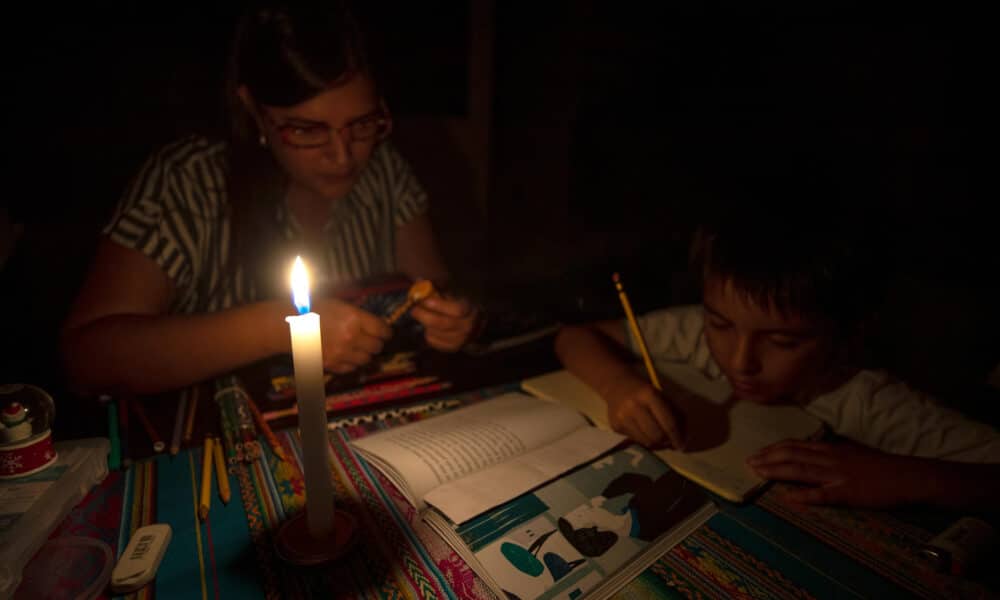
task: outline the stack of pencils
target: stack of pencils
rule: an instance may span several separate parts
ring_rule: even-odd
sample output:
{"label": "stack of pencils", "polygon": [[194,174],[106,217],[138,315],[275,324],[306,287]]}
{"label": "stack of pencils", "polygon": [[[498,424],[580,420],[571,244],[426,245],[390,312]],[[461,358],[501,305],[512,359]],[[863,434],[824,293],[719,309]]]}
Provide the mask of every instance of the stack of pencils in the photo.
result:
{"label": "stack of pencils", "polygon": [[285,452],[254,401],[236,376],[228,376],[216,380],[215,400],[219,410],[222,439],[230,471],[234,470],[236,464],[253,462],[261,458],[264,450],[258,436],[263,437],[271,451],[279,460],[288,461]]}

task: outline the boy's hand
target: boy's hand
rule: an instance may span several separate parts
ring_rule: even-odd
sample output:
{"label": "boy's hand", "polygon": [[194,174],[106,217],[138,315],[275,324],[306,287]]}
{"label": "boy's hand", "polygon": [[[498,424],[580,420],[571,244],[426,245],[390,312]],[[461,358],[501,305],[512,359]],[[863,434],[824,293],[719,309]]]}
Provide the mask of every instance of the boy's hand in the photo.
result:
{"label": "boy's hand", "polygon": [[766,479],[804,483],[815,486],[786,492],[785,498],[794,502],[809,504],[836,504],[864,508],[886,508],[910,502],[918,496],[920,483],[912,458],[884,453],[852,442],[831,443],[793,440],[787,440],[764,448],[747,460],[747,464],[760,476]]}
{"label": "boy's hand", "polygon": [[466,300],[442,295],[435,293],[412,308],[410,315],[425,326],[425,339],[430,346],[441,351],[452,352],[459,350],[470,338],[476,327],[478,316],[478,309]]}
{"label": "boy's hand", "polygon": [[683,427],[681,414],[674,409],[666,398],[650,384],[638,378],[628,376],[617,378],[612,386],[606,389],[603,394],[608,406],[608,422],[614,430],[625,435],[646,447],[653,448],[671,447],[677,449],[683,449],[684,444]]}

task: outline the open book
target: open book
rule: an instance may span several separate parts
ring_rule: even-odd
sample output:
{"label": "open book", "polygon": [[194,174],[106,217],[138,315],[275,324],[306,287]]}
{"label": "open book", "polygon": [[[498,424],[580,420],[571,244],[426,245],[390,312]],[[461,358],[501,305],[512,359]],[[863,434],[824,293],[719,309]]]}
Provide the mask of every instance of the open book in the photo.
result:
{"label": "open book", "polygon": [[716,510],[704,493],[642,447],[624,444],[621,435],[591,426],[575,409],[514,392],[493,398],[435,417],[384,431],[351,442],[355,449],[371,464],[383,472],[481,578],[500,597],[521,599],[607,597],[710,517]]}
{"label": "open book", "polygon": [[[689,365],[672,365],[663,373],[665,393],[676,401],[687,420],[687,451],[661,450],[655,454],[678,472],[722,497],[733,502],[744,502],[766,483],[745,465],[745,460],[764,446],[789,438],[808,439],[823,432],[823,423],[797,406],[779,405],[761,405],[745,401],[732,402],[730,385],[724,380],[710,380]],[[562,370],[523,381],[522,388],[531,394],[569,406],[583,413],[598,427],[609,430],[606,403],[592,388],[568,371]]]}

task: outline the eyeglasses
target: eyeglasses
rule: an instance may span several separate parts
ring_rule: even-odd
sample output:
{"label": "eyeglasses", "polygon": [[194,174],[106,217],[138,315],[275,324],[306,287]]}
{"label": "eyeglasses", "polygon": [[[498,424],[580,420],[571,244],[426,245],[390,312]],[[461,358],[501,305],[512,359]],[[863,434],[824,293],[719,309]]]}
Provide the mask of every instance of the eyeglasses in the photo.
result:
{"label": "eyeglasses", "polygon": [[297,148],[313,148],[325,146],[331,142],[335,133],[346,144],[384,139],[391,132],[391,116],[386,108],[382,107],[378,111],[354,120],[338,128],[323,122],[296,120],[283,123],[276,122],[265,110],[260,110],[278,131],[282,140],[286,145]]}

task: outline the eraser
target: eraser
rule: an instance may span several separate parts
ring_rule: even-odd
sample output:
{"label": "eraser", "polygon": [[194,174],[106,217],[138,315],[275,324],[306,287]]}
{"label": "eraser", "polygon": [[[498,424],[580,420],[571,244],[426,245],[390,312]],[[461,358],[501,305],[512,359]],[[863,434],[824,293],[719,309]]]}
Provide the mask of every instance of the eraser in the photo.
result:
{"label": "eraser", "polygon": [[114,568],[111,575],[111,588],[113,592],[119,594],[132,592],[144,586],[154,578],[171,539],[172,533],[171,527],[167,524],[155,524],[142,527],[136,530]]}

